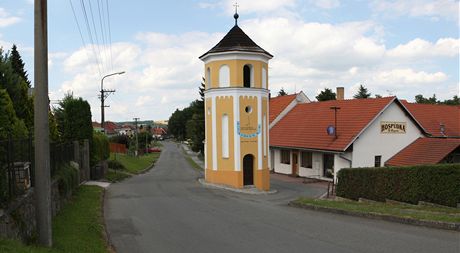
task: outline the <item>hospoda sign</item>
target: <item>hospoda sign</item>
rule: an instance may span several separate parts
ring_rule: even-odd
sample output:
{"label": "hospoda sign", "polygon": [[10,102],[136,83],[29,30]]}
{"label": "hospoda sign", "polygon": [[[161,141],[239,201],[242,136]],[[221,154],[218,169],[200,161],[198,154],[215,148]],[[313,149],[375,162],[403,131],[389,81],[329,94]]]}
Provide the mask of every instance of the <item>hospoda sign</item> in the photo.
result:
{"label": "hospoda sign", "polygon": [[386,134],[405,134],[406,132],[406,122],[395,122],[385,121],[381,121],[380,124],[381,129],[381,133]]}

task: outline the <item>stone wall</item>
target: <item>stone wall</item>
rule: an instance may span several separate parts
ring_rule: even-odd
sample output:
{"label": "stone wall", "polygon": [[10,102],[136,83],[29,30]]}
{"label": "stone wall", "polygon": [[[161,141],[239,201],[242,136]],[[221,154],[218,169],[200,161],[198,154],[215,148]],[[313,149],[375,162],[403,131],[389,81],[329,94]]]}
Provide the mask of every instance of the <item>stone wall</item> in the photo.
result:
{"label": "stone wall", "polygon": [[[33,241],[37,236],[36,218],[35,199],[35,193],[33,188],[30,188],[25,194],[13,200],[6,210],[0,209],[0,237],[17,240],[20,240],[26,243]],[[59,189],[59,180],[53,180],[51,191],[51,201],[52,199],[51,208],[53,217],[57,215],[66,201],[71,197],[71,192],[61,193]],[[75,166],[74,169],[78,170]]]}

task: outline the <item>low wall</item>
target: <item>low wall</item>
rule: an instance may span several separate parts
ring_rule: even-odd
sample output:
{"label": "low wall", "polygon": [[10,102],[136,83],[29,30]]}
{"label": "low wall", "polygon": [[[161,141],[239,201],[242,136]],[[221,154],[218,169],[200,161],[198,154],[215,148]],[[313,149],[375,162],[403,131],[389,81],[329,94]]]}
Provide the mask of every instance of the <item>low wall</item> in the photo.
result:
{"label": "low wall", "polygon": [[[26,243],[33,241],[37,236],[36,218],[35,199],[35,193],[33,188],[30,188],[26,193],[13,201],[6,210],[0,209],[0,237],[17,240],[20,240]],[[53,217],[60,211],[63,205],[71,195],[71,191],[75,188],[77,184],[69,191],[63,192],[61,184],[63,180],[59,178],[52,181],[51,194],[51,201],[52,199],[51,209]],[[73,167],[71,168],[77,171],[74,173],[79,173],[77,168]]]}

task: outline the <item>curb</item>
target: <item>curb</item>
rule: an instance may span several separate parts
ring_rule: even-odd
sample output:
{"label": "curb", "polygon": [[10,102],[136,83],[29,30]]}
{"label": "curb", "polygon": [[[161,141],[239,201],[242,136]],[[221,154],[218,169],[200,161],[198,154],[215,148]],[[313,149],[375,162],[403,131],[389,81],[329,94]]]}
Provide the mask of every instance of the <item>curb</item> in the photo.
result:
{"label": "curb", "polygon": [[325,212],[358,217],[387,221],[394,222],[411,225],[420,226],[431,228],[442,229],[447,230],[460,231],[460,223],[434,221],[420,220],[412,218],[406,218],[388,215],[383,214],[371,213],[364,213],[333,208],[317,206],[313,205],[306,204],[302,204],[291,201],[288,205],[292,207]]}
{"label": "curb", "polygon": [[228,186],[217,184],[216,184],[205,182],[203,178],[199,178],[198,181],[203,186],[217,189],[221,189],[230,191],[238,193],[242,193],[252,195],[266,195],[273,194],[277,193],[277,190],[264,191],[256,190],[252,190],[254,191],[249,190],[233,188]]}

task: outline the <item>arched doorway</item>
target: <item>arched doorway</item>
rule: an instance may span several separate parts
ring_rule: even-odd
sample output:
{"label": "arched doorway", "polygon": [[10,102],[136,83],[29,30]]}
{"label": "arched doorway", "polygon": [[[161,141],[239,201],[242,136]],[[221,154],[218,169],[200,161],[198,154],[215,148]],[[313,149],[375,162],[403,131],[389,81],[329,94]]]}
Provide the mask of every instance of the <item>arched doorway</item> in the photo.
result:
{"label": "arched doorway", "polygon": [[250,154],[248,154],[244,156],[243,161],[243,184],[246,185],[253,185],[254,183],[254,174],[253,170],[254,164],[254,156]]}

